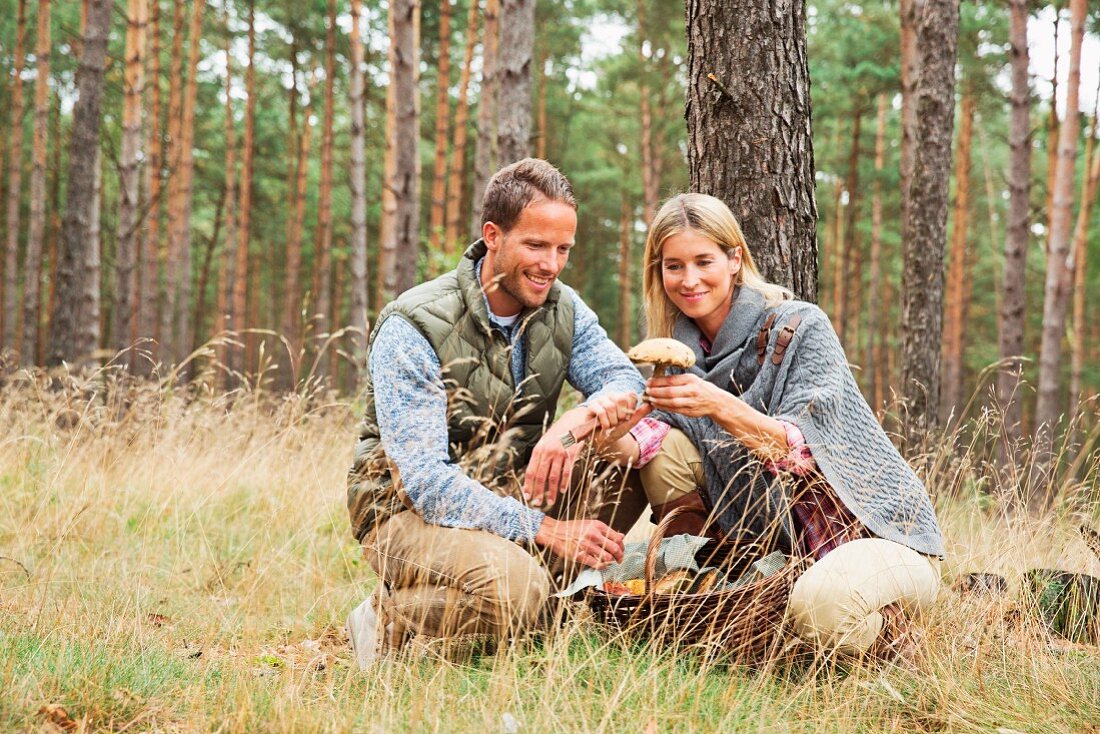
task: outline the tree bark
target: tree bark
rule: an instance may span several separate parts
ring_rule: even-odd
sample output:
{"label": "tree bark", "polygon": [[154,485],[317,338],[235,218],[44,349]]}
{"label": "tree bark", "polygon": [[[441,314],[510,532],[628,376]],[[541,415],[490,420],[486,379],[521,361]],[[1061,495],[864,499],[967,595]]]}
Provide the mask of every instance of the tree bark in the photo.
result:
{"label": "tree bark", "polygon": [[[255,15],[254,0],[249,0],[248,67],[246,74],[246,93],[245,128],[242,146],[242,162],[239,194],[240,210],[236,256],[235,281],[233,285],[233,295],[229,321],[231,329],[239,333],[250,326],[246,319],[249,250],[251,227],[251,206],[254,148],[255,112],[256,97],[255,90]],[[245,368],[239,351],[234,351],[230,369],[240,372]],[[246,341],[252,340],[246,336]]]}
{"label": "tree bark", "polygon": [[[304,109],[303,122],[296,159],[293,206],[287,244],[286,282],[282,320],[282,331],[291,346],[292,361],[291,370],[292,376],[296,374],[302,339],[301,329],[302,295],[300,291],[303,229],[308,179],[308,166],[312,133],[311,115],[313,97],[311,96]],[[294,386],[292,381],[288,386]]]}
{"label": "tree bark", "polygon": [[192,282],[191,229],[191,219],[193,196],[194,162],[195,112],[197,90],[197,68],[202,27],[201,22],[206,0],[193,0],[189,32],[188,74],[182,109],[180,175],[178,214],[172,249],[176,252],[178,293],[178,306],[174,331],[176,341],[174,351],[178,359],[186,356],[193,347],[193,324],[191,318]]}
{"label": "tree bark", "polygon": [[924,0],[899,0],[900,54],[901,108],[901,126],[902,130],[899,171],[900,177],[901,203],[900,211],[902,224],[908,220],[909,192],[913,176],[914,152],[918,133],[916,87],[920,74],[920,58],[917,45],[919,10]]}
{"label": "tree bark", "polygon": [[[1071,43],[1065,118],[1060,129],[1057,168],[1054,182],[1050,245],[1044,293],[1043,325],[1039,364],[1038,398],[1036,408],[1036,460],[1040,469],[1049,469],[1053,462],[1054,432],[1064,403],[1060,400],[1062,343],[1065,334],[1066,316],[1073,278],[1071,238],[1073,224],[1074,172],[1077,149],[1081,50],[1087,6],[1086,0],[1071,0]],[[1040,481],[1029,486],[1029,504],[1034,510],[1046,506],[1053,498],[1055,487],[1045,492]]]}
{"label": "tree bark", "polygon": [[[334,111],[335,43],[336,7],[335,0],[328,0],[329,15],[326,38],[324,101],[324,113],[322,137],[320,193],[318,207],[318,221],[315,240],[315,263],[313,287],[315,301],[316,335],[326,338],[331,328],[329,313],[331,309],[331,285],[332,215],[331,211]],[[318,374],[325,374],[320,368]],[[419,139],[418,130],[414,134]]]}
{"label": "tree bark", "polygon": [[[1087,141],[1085,160],[1086,166],[1082,196],[1074,231],[1072,248],[1074,277],[1073,306],[1073,327],[1071,347],[1070,401],[1068,414],[1075,417],[1079,416],[1085,400],[1082,382],[1087,341],[1085,309],[1086,305],[1087,241],[1090,218],[1100,184],[1100,154],[1093,154],[1097,136],[1098,110],[1094,109],[1091,131]],[[1100,106],[1100,92],[1096,102]]]}
{"label": "tree bark", "polygon": [[173,33],[169,74],[169,98],[167,128],[166,232],[162,233],[160,245],[162,253],[164,285],[164,297],[160,314],[159,334],[161,339],[160,356],[163,361],[176,362],[180,356],[175,350],[176,341],[174,333],[175,313],[178,306],[179,252],[174,246],[181,216],[180,195],[183,149],[182,132],[183,80],[184,1],[174,0]]}
{"label": "tree bark", "polygon": [[438,274],[441,263],[440,254],[444,252],[446,193],[447,155],[450,77],[451,0],[440,0],[440,34],[437,95],[435,113],[435,141],[429,229],[429,271],[432,276]]}
{"label": "tree bark", "polygon": [[625,188],[620,193],[619,252],[619,268],[618,275],[619,293],[618,304],[619,328],[618,339],[620,347],[625,350],[631,346],[633,335],[631,268],[631,233],[633,225],[633,213]]}
{"label": "tree bark", "polygon": [[[229,321],[237,268],[236,250],[238,245],[236,204],[237,198],[236,157],[236,137],[232,98],[233,56],[231,50],[231,35],[229,31],[229,2],[226,0],[224,8],[225,44],[224,49],[226,70],[225,85],[226,102],[225,107],[225,235],[219,271],[216,326],[215,333],[220,334],[236,326]],[[218,346],[217,357],[221,366],[230,365],[228,345],[223,343]],[[223,390],[227,384],[225,370],[219,369],[216,373],[216,386]]]}
{"label": "tree bark", "polygon": [[74,106],[66,208],[63,220],[59,258],[57,294],[57,310],[52,319],[52,329],[48,359],[52,365],[64,361],[73,362],[88,355],[97,345],[89,339],[88,329],[81,329],[81,321],[91,314],[81,314],[83,296],[88,290],[85,283],[87,263],[98,255],[90,251],[89,223],[94,195],[99,146],[100,110],[109,23],[112,6],[107,0],[89,0],[87,25],[77,80],[78,96]]}
{"label": "tree bark", "polygon": [[150,111],[147,131],[149,156],[145,171],[145,208],[142,237],[142,258],[136,296],[138,317],[133,339],[142,338],[153,339],[152,343],[144,345],[143,350],[148,351],[152,360],[136,359],[131,361],[138,373],[145,374],[151,370],[160,340],[157,313],[158,296],[159,236],[162,207],[163,159],[160,76],[160,0],[151,0],[150,27],[151,42],[149,55],[150,67]]}
{"label": "tree bark", "polygon": [[1029,240],[1030,216],[1031,143],[1029,118],[1031,102],[1028,80],[1029,54],[1027,38],[1028,0],[1010,0],[1010,61],[1012,81],[1009,141],[1011,152],[1010,172],[1008,179],[1009,196],[1002,279],[1002,296],[999,324],[999,353],[1002,365],[997,378],[996,394],[1003,420],[1004,437],[999,450],[999,464],[1008,466],[1021,435],[1021,401],[1018,393],[1022,367],[1026,305],[1026,256]]}
{"label": "tree bark", "polygon": [[18,280],[17,276],[19,244],[23,133],[23,74],[25,62],[26,0],[18,0],[14,62],[11,93],[11,111],[10,150],[8,162],[8,189],[6,215],[6,231],[4,259],[3,300],[3,312],[0,316],[0,329],[3,335],[3,347],[18,349],[22,338],[22,320],[16,315],[23,313],[18,307]]}
{"label": "tree bark", "polygon": [[868,377],[868,395],[877,414],[882,408],[885,401],[886,368],[883,351],[885,335],[880,333],[880,309],[883,305],[879,295],[883,288],[882,265],[882,201],[881,182],[885,159],[885,144],[887,97],[885,93],[879,93],[877,101],[875,148],[875,178],[873,183],[869,286],[867,314],[867,338],[864,362]]}
{"label": "tree bark", "polygon": [[499,163],[501,167],[529,156],[531,132],[531,78],[532,72],[535,12],[535,0],[501,0],[500,22],[499,69],[500,79],[498,117]]}
{"label": "tree bark", "polygon": [[970,203],[970,182],[975,101],[973,94],[968,88],[961,97],[960,127],[955,155],[954,177],[956,188],[952,234],[948,264],[948,280],[943,338],[943,374],[940,412],[945,423],[952,415],[959,420],[963,399],[963,369],[966,291],[970,281],[968,248],[967,243]]}
{"label": "tree bark", "polygon": [[937,425],[939,397],[939,376],[943,305],[943,269],[954,113],[955,66],[957,52],[959,13],[958,0],[925,0],[918,27],[917,44],[920,50],[920,77],[915,91],[918,122],[913,177],[910,185],[908,210],[902,240],[904,244],[904,265],[902,295],[902,387],[909,413],[908,436],[915,437],[915,431]]}
{"label": "tree bark", "polygon": [[125,71],[122,144],[121,145],[118,238],[115,266],[115,297],[111,332],[113,349],[121,351],[130,345],[136,305],[134,298],[137,231],[139,187],[139,153],[141,145],[142,109],[142,96],[144,92],[144,54],[147,6],[145,0],[128,0],[125,54]]}
{"label": "tree bark", "polygon": [[861,311],[858,297],[852,280],[859,275],[856,263],[858,256],[856,223],[858,219],[860,195],[859,176],[860,142],[862,130],[862,109],[857,106],[853,113],[851,147],[849,152],[848,171],[844,181],[848,197],[845,209],[845,219],[843,243],[840,249],[841,276],[844,286],[841,293],[843,318],[838,318],[836,327],[842,343],[855,355],[858,337],[858,328],[853,328],[853,321],[857,321]]}
{"label": "tree bark", "polygon": [[417,149],[419,136],[419,100],[418,89],[420,0],[392,0],[390,14],[390,54],[391,81],[387,96],[387,137],[385,177],[386,182],[383,190],[379,272],[381,286],[379,294],[381,304],[387,302],[414,284],[418,241],[419,158]]}
{"label": "tree bark", "polygon": [[738,219],[763,277],[792,289],[800,299],[817,301],[816,212],[804,4],[787,0],[768,5],[750,0],[686,0],[688,47],[687,119],[689,136],[688,157],[692,190],[714,195],[726,202]]}
{"label": "tree bark", "polygon": [[366,339],[368,332],[368,279],[365,164],[364,57],[360,26],[362,7],[361,0],[351,0],[351,12],[352,24],[350,39],[351,60],[349,97],[351,124],[351,167],[349,179],[351,199],[351,240],[350,244],[351,306],[351,351],[354,363],[357,387],[365,368]]}
{"label": "tree bark", "polygon": [[500,0],[485,0],[483,27],[482,73],[477,112],[477,134],[474,165],[474,183],[472,193],[470,239],[475,240],[481,237],[482,198],[489,179],[498,167],[498,141],[497,130],[499,82],[498,63]]}
{"label": "tree bark", "polygon": [[34,126],[30,188],[31,203],[24,268],[24,295],[23,334],[21,358],[24,365],[33,364],[39,347],[42,312],[41,305],[42,259],[45,222],[47,147],[49,120],[49,87],[51,36],[50,30],[51,16],[50,0],[41,0],[38,5]]}
{"label": "tree bark", "polygon": [[449,258],[459,244],[460,232],[462,220],[461,208],[463,185],[465,177],[465,159],[468,134],[468,117],[469,111],[468,94],[474,48],[477,42],[477,23],[480,7],[480,0],[470,0],[467,21],[464,59],[459,88],[455,117],[452,147],[449,169],[449,179],[447,187],[446,230],[443,244],[445,253]]}

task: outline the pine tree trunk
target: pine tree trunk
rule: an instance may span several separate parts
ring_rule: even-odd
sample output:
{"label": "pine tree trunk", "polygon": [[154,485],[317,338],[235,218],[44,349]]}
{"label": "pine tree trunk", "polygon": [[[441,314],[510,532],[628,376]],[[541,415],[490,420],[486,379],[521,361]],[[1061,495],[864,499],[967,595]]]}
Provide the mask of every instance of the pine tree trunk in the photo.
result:
{"label": "pine tree trunk", "polygon": [[[315,268],[313,281],[314,285],[316,322],[316,335],[326,337],[332,326],[329,321],[331,282],[332,217],[331,212],[334,106],[335,48],[336,5],[335,0],[328,0],[329,17],[326,40],[324,107],[320,193],[318,207],[318,222],[315,241]],[[419,138],[418,131],[414,134]]]}
{"label": "pine tree trunk", "polygon": [[108,29],[112,7],[108,0],[89,0],[88,19],[77,80],[78,96],[74,105],[66,208],[62,226],[58,271],[57,310],[53,318],[48,354],[51,365],[64,361],[74,362],[87,356],[97,346],[88,339],[88,331],[81,328],[81,321],[93,315],[80,310],[88,305],[81,298],[91,290],[85,281],[89,261],[97,258],[98,253],[90,252],[90,232],[89,223],[92,205],[95,200],[95,182],[99,148],[100,108],[106,53]]}
{"label": "pine tree trunk", "polygon": [[960,123],[955,158],[954,178],[956,189],[950,250],[948,261],[948,278],[943,336],[943,374],[940,413],[944,423],[953,415],[958,421],[963,404],[963,362],[965,325],[964,308],[968,283],[968,263],[969,259],[967,242],[970,204],[970,181],[975,100],[972,90],[968,89],[962,93]]}
{"label": "pine tree trunk", "polygon": [[473,240],[480,238],[482,227],[482,198],[489,179],[499,166],[497,128],[499,100],[499,26],[500,0],[485,0],[482,64],[482,75],[478,101],[477,122],[477,135],[474,166],[474,181],[471,204],[472,209],[470,236]]}
{"label": "pine tree trunk", "polygon": [[41,317],[41,280],[43,244],[45,229],[47,142],[49,123],[49,87],[51,36],[50,30],[51,18],[50,0],[40,0],[38,7],[34,125],[30,190],[31,203],[24,268],[24,325],[21,355],[24,365],[33,364],[39,347]]}
{"label": "pine tree trunk", "polygon": [[901,108],[901,126],[902,130],[899,173],[900,177],[901,205],[900,211],[903,227],[908,218],[909,192],[912,179],[917,135],[917,93],[916,88],[920,73],[920,58],[917,46],[917,39],[920,3],[916,0],[899,0]]}
{"label": "pine tree trunk", "polygon": [[365,367],[366,339],[368,332],[368,280],[365,161],[364,50],[361,38],[360,23],[362,8],[361,0],[351,0],[352,27],[350,36],[351,58],[349,101],[351,121],[351,167],[349,179],[351,199],[351,245],[350,249],[351,293],[351,353],[355,367],[356,387]]}
{"label": "pine tree trunk", "polygon": [[474,49],[477,42],[477,33],[480,4],[479,0],[470,0],[467,19],[465,49],[455,116],[453,138],[447,189],[446,228],[443,245],[445,254],[449,257],[459,245],[460,231],[462,224],[461,202],[466,166],[466,147],[468,136],[468,116],[469,112],[468,95]]}
{"label": "pine tree trunk", "polygon": [[102,149],[97,146],[95,153],[95,158],[92,201],[89,207],[85,267],[82,281],[83,287],[80,298],[78,333],[82,349],[82,353],[92,355],[99,346],[103,327],[101,301],[101,272],[103,239],[101,226],[103,165]]}
{"label": "pine tree trunk", "polygon": [[173,35],[169,75],[170,83],[167,128],[167,201],[166,232],[161,235],[161,241],[164,281],[164,298],[160,314],[159,335],[161,339],[160,356],[163,361],[171,363],[177,362],[180,356],[175,350],[176,341],[174,335],[175,312],[178,307],[179,254],[175,247],[179,222],[182,215],[180,196],[183,150],[182,131],[183,79],[182,75],[184,28],[184,0],[174,0]]}
{"label": "pine tree trunk", "polygon": [[531,84],[535,15],[535,0],[501,0],[500,20],[499,67],[500,82],[498,112],[499,165],[504,166],[529,156],[531,132]]}
{"label": "pine tree trunk", "polygon": [[954,112],[955,66],[957,52],[959,7],[956,0],[925,0],[917,31],[921,73],[916,87],[917,137],[912,180],[910,184],[907,215],[902,240],[904,244],[904,264],[902,294],[902,391],[907,401],[910,422],[905,428],[912,439],[921,428],[936,426],[938,416],[943,297],[943,269]]}
{"label": "pine tree trunk", "polygon": [[440,37],[437,94],[435,114],[435,141],[429,229],[429,272],[433,276],[439,273],[440,253],[444,252],[447,159],[450,75],[451,0],[440,0]]}
{"label": "pine tree trunk", "polygon": [[4,253],[3,312],[0,316],[0,327],[3,347],[18,349],[22,338],[22,311],[18,307],[18,280],[17,275],[19,246],[23,132],[23,75],[25,60],[26,0],[18,0],[14,65],[11,92],[11,128],[9,133],[10,151],[8,163],[8,184],[6,216],[6,232]]}
{"label": "pine tree trunk", "polygon": [[1064,5],[1060,2],[1056,2],[1053,8],[1055,12],[1053,35],[1053,69],[1051,79],[1050,103],[1046,123],[1047,131],[1046,148],[1047,158],[1046,195],[1044,211],[1047,217],[1046,250],[1049,256],[1050,245],[1053,228],[1055,180],[1059,150],[1060,121],[1058,115],[1058,86],[1060,59],[1059,46],[1061,23],[1061,15]]}
{"label": "pine tree trunk", "polygon": [[1019,385],[1022,369],[1026,306],[1026,260],[1030,228],[1030,190],[1031,168],[1030,109],[1031,104],[1028,75],[1029,57],[1027,30],[1029,3],[1025,0],[1010,0],[1010,60],[1012,81],[1009,141],[1011,152],[1010,172],[1008,178],[1009,195],[1001,291],[1002,295],[999,324],[999,353],[1003,366],[998,374],[996,392],[1004,424],[1004,440],[1000,445],[999,462],[1003,467],[1008,465],[1021,436],[1021,399]]}
{"label": "pine tree trunk", "polygon": [[419,101],[418,90],[420,1],[416,0],[394,0],[391,5],[390,20],[391,42],[390,46],[391,82],[387,99],[387,125],[388,131],[382,213],[379,273],[381,280],[379,295],[382,303],[387,302],[414,284],[418,241],[419,156],[417,150],[419,135]]}
{"label": "pine tree trunk", "polygon": [[[150,29],[151,42],[149,54],[150,66],[150,112],[147,123],[148,161],[145,171],[145,211],[143,221],[141,264],[136,296],[138,319],[133,339],[142,338],[154,340],[142,347],[155,361],[160,340],[157,313],[158,294],[159,237],[162,208],[162,186],[163,150],[160,78],[160,0],[151,0]],[[131,362],[139,373],[146,374],[152,369],[152,360],[135,359]]]}
{"label": "pine tree trunk", "polygon": [[848,197],[845,209],[845,219],[843,243],[840,249],[840,276],[844,284],[841,294],[843,318],[838,317],[835,325],[842,343],[853,354],[857,353],[855,349],[858,331],[852,328],[854,320],[858,320],[860,310],[858,298],[854,298],[853,278],[857,276],[857,238],[856,223],[858,218],[860,194],[859,176],[860,141],[862,130],[862,110],[857,107],[853,113],[851,146],[848,161],[848,171],[844,182]]}
{"label": "pine tree trunk", "polygon": [[[50,137],[53,142],[52,159],[53,178],[51,183],[50,202],[50,219],[47,260],[46,267],[47,271],[46,320],[45,333],[49,333],[51,326],[50,319],[56,308],[56,273],[58,258],[58,244],[60,236],[61,186],[62,173],[61,166],[61,150],[63,143],[61,136],[60,117],[60,93],[55,88]],[[44,339],[39,339],[40,348],[36,358],[37,364],[43,364],[45,360]]]}
{"label": "pine tree trunk", "polygon": [[638,57],[643,77],[640,87],[640,114],[642,170],[644,217],[644,223],[647,228],[652,222],[658,208],[660,187],[659,153],[655,148],[653,140],[653,118],[651,102],[651,92],[648,82],[650,71],[648,60],[644,51],[644,46],[649,37],[646,8],[646,0],[638,0],[637,7],[639,40]]}
{"label": "pine tree trunk", "polygon": [[804,4],[783,0],[769,5],[751,0],[686,0],[689,51],[686,117],[689,132],[688,157],[692,190],[713,195],[725,201],[739,221],[755,260],[765,278],[791,288],[798,297],[815,302],[817,297],[816,213]]}
{"label": "pine tree trunk", "polygon": [[[220,261],[215,334],[221,334],[237,326],[229,321],[236,277],[237,222],[236,205],[237,198],[236,163],[236,137],[232,98],[233,59],[229,26],[228,0],[224,9],[225,43],[224,48],[226,72],[225,85],[226,100],[225,107],[225,229],[224,244]],[[217,358],[221,365],[229,366],[228,345],[219,344]],[[220,369],[215,372],[217,389],[224,389],[226,385],[225,371]]]}
{"label": "pine tree trunk", "polygon": [[[292,238],[295,222],[294,213],[297,208],[297,174],[300,155],[300,143],[297,124],[299,95],[298,85],[299,67],[298,56],[299,52],[297,39],[292,30],[292,40],[290,46],[291,86],[288,92],[288,125],[286,155],[287,166],[286,175],[286,210],[285,235],[288,246]],[[307,88],[312,87],[313,79],[307,77],[305,84]]]}
{"label": "pine tree trunk", "polygon": [[877,414],[885,403],[885,364],[883,351],[884,335],[880,333],[881,324],[879,311],[883,302],[880,298],[880,293],[883,289],[882,264],[882,176],[885,162],[885,144],[887,97],[885,93],[879,93],[877,103],[875,146],[875,178],[873,183],[869,286],[867,314],[867,339],[863,362],[867,371],[869,383],[867,393]]}
{"label": "pine tree trunk", "polygon": [[176,342],[174,352],[180,357],[186,356],[193,347],[193,324],[191,318],[192,283],[191,220],[193,196],[194,164],[195,112],[197,92],[197,69],[202,28],[201,22],[206,0],[192,0],[189,36],[189,48],[187,82],[183,103],[181,131],[182,153],[180,164],[179,214],[173,248],[178,256],[178,306],[174,331]]}
{"label": "pine tree trunk", "polygon": [[[1071,254],[1071,240],[1073,223],[1074,173],[1079,125],[1078,114],[1082,39],[1086,14],[1086,0],[1071,0],[1071,44],[1065,119],[1061,126],[1051,221],[1050,249],[1048,254],[1044,301],[1042,338],[1039,363],[1038,398],[1036,408],[1036,462],[1041,469],[1050,469],[1054,458],[1053,452],[1054,434],[1064,402],[1060,399],[1062,348],[1067,310],[1073,278]],[[1034,510],[1046,506],[1053,498],[1056,488],[1052,485],[1049,492],[1044,492],[1041,483],[1034,483],[1029,489],[1029,504]]]}
{"label": "pine tree trunk", "polygon": [[619,291],[618,306],[619,326],[618,341],[621,348],[625,350],[630,347],[633,339],[632,298],[633,289],[631,283],[631,233],[633,225],[632,208],[628,200],[626,189],[620,191],[619,254],[619,268],[618,277]]}
{"label": "pine tree trunk", "polygon": [[115,297],[112,329],[112,349],[119,350],[127,348],[131,342],[132,329],[136,306],[134,299],[137,232],[139,187],[139,154],[141,143],[142,111],[141,102],[144,91],[144,52],[147,8],[145,0],[128,0],[125,57],[125,72],[122,144],[121,142],[118,241],[115,263]]}
{"label": "pine tree trunk", "polygon": [[308,179],[308,168],[312,131],[311,116],[312,96],[304,109],[302,130],[299,139],[299,148],[297,152],[293,201],[287,247],[286,281],[282,319],[282,331],[291,346],[292,364],[291,374],[296,378],[302,339],[300,318],[302,311],[302,295],[300,291],[303,229]]}
{"label": "pine tree trunk", "polygon": [[[1082,383],[1087,340],[1086,329],[1086,303],[1087,243],[1090,218],[1100,184],[1100,154],[1094,154],[1098,121],[1097,110],[1094,109],[1092,129],[1087,142],[1085,159],[1086,165],[1085,179],[1082,196],[1074,231],[1072,248],[1074,277],[1073,314],[1073,336],[1071,343],[1070,401],[1068,415],[1079,416],[1085,399]],[[1100,94],[1097,101],[1100,105]]]}
{"label": "pine tree trunk", "polygon": [[[233,284],[233,295],[229,321],[231,329],[239,333],[252,325],[247,322],[247,286],[249,274],[249,250],[251,226],[251,208],[256,94],[255,89],[255,53],[256,49],[254,0],[249,0],[248,67],[246,74],[246,92],[245,129],[243,138],[241,176],[239,192],[240,211],[236,257],[235,280]],[[231,368],[239,372],[245,368],[238,351],[234,351]],[[251,343],[251,336],[246,336],[245,341]]]}
{"label": "pine tree trunk", "polygon": [[537,94],[537,112],[536,157],[547,160],[548,132],[548,111],[547,107],[548,85],[547,80],[549,63],[548,54],[544,51],[540,56],[538,67],[539,72]]}

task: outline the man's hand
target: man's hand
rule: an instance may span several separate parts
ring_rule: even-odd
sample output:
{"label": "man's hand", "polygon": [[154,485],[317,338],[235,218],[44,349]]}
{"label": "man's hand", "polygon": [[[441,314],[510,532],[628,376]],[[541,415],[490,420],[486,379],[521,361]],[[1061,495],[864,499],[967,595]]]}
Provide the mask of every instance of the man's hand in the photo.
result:
{"label": "man's hand", "polygon": [[582,520],[560,521],[545,517],[535,536],[535,542],[561,557],[599,570],[615,562],[622,562],[624,549],[623,534],[613,530],[600,520]]}
{"label": "man's hand", "polygon": [[526,471],[523,490],[524,497],[534,507],[553,505],[560,494],[568,490],[573,468],[582,446],[579,442],[567,447],[563,446],[561,439],[571,432],[580,433],[594,425],[597,431],[611,431],[619,426],[632,420],[637,410],[638,397],[633,391],[602,396],[585,405],[569,411],[550,427],[534,448]]}

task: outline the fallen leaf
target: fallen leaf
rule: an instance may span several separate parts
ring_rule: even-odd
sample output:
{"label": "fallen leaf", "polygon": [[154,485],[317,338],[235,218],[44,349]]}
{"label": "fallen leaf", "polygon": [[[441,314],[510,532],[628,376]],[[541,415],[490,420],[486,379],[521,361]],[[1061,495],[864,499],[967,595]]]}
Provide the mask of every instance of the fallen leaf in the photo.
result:
{"label": "fallen leaf", "polygon": [[655,718],[651,718],[643,730],[643,734],[657,734],[659,730],[657,721]]}
{"label": "fallen leaf", "polygon": [[148,613],[147,619],[153,626],[158,628],[162,627],[166,624],[171,622],[170,618],[164,615],[157,613]]}
{"label": "fallen leaf", "polygon": [[71,717],[63,706],[55,703],[42,705],[39,710],[39,714],[43,716],[49,724],[56,726],[65,731],[71,731],[76,729],[78,725],[76,721]]}

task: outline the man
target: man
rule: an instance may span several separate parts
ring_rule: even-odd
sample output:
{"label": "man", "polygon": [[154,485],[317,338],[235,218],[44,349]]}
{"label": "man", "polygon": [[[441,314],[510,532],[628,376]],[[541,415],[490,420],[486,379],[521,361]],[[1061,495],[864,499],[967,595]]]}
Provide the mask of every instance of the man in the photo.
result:
{"label": "man", "polygon": [[[439,638],[473,633],[506,636],[536,625],[552,584],[583,566],[599,568],[622,558],[624,533],[638,517],[646,499],[635,482],[606,480],[583,487],[578,459],[583,445],[570,440],[593,424],[611,441],[641,416],[635,409],[644,382],[574,291],[556,281],[568,259],[576,234],[576,203],[568,180],[548,162],[528,158],[502,169],[489,182],[484,195],[482,238],[469,247],[456,270],[408,291],[382,310],[369,342],[364,419],[349,480],[348,501],[354,532],[382,583],[349,617],[348,628],[358,663],[365,668],[383,651],[399,646],[409,633]],[[551,425],[561,389],[566,379],[587,398]]]}

